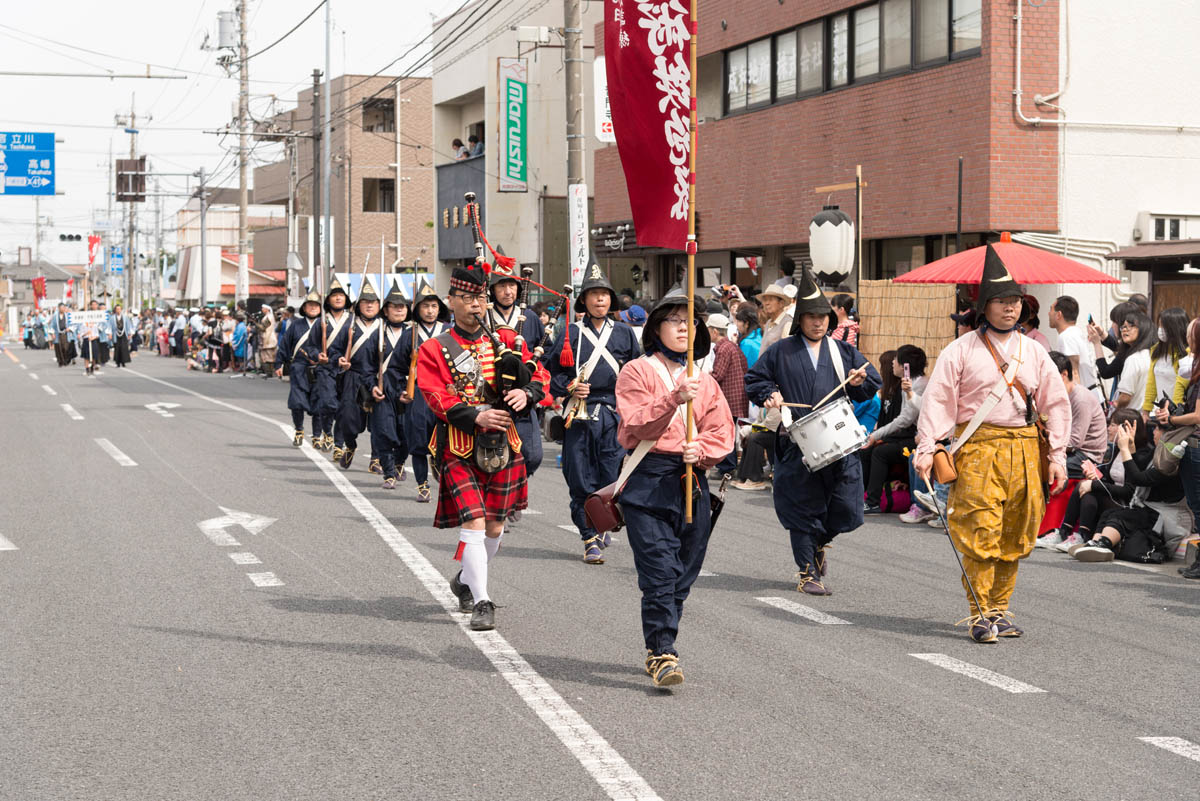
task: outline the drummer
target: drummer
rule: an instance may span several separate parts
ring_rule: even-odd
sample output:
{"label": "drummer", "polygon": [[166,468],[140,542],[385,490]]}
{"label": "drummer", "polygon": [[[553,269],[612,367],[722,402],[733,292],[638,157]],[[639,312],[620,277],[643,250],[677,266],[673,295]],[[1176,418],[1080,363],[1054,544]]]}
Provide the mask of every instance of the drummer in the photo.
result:
{"label": "drummer", "polygon": [[[799,284],[790,335],[764,351],[746,377],[746,390],[750,400],[768,409],[787,406],[794,420],[812,412],[812,407],[834,392],[827,404],[844,397],[855,403],[868,400],[881,388],[881,376],[854,346],[826,337],[832,307],[805,265]],[[777,438],[773,500],[778,520],[789,532],[797,570],[797,591],[820,596],[832,594],[824,585],[827,548],[836,535],[862,526],[864,489],[859,458],[843,458],[814,472],[807,470],[800,451],[786,431]]]}

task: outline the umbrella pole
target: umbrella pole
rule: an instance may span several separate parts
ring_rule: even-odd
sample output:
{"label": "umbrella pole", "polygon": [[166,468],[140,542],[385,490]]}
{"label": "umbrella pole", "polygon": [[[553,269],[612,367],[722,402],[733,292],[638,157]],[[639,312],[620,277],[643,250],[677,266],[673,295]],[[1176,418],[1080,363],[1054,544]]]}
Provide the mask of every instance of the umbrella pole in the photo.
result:
{"label": "umbrella pole", "polygon": [[[695,288],[695,256],[697,252],[695,213],[697,126],[697,0],[690,0],[689,6],[690,20],[690,90],[689,133],[690,137],[689,154],[688,216],[687,259],[687,377],[692,378],[694,370],[695,318],[694,314]],[[684,485],[684,523],[691,524],[693,520],[693,465],[685,464]],[[692,399],[686,402],[686,420],[685,443],[692,442],[694,429],[694,413]]]}

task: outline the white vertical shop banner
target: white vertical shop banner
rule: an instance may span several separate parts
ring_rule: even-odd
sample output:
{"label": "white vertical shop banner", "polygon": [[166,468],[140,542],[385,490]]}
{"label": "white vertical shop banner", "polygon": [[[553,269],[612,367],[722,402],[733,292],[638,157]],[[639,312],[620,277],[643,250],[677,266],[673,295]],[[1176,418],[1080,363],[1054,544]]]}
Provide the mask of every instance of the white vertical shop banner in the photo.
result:
{"label": "white vertical shop banner", "polygon": [[569,261],[571,284],[577,289],[581,285],[587,265],[588,255],[588,228],[587,187],[586,183],[568,185],[569,237],[570,248]]}
{"label": "white vertical shop banner", "polygon": [[528,108],[528,71],[526,58],[498,58],[499,78],[498,85],[499,101],[500,141],[498,174],[499,178],[498,192],[528,192],[527,168],[528,138],[527,130]]}
{"label": "white vertical shop banner", "polygon": [[600,142],[615,143],[616,139],[613,127],[611,109],[609,102],[606,69],[604,55],[594,58],[593,70],[594,88],[594,118],[596,125],[596,137]]}

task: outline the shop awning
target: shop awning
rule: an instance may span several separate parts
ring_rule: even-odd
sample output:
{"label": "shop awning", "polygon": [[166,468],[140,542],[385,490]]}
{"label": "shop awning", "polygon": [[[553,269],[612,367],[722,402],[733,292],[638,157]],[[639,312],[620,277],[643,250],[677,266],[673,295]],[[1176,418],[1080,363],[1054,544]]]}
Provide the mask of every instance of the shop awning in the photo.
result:
{"label": "shop awning", "polygon": [[1169,240],[1148,242],[1120,249],[1110,254],[1107,258],[1125,261],[1129,269],[1144,269],[1149,266],[1147,262],[1183,263],[1200,259],[1200,239],[1189,239],[1185,240]]}

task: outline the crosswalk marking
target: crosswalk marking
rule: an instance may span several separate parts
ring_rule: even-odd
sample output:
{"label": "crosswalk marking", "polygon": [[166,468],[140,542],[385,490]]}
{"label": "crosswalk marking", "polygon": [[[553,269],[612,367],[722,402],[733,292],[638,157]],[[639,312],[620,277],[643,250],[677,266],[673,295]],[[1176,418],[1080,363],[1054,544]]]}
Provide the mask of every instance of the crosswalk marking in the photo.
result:
{"label": "crosswalk marking", "polygon": [[783,598],[773,597],[758,597],[756,600],[791,613],[819,624],[828,625],[851,625],[851,622]]}
{"label": "crosswalk marking", "polygon": [[959,674],[969,677],[1011,693],[1043,693],[1047,691],[1012,678],[940,653],[914,654],[909,655],[914,657]]}

